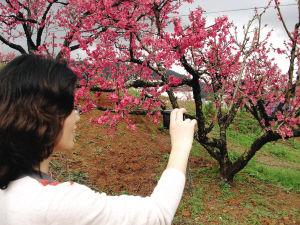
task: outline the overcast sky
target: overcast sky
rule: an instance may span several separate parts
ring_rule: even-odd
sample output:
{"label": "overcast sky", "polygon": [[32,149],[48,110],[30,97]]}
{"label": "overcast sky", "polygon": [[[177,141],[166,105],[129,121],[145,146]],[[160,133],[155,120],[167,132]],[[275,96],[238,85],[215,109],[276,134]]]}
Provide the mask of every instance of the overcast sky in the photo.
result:
{"label": "overcast sky", "polygon": [[[181,8],[180,13],[183,20],[187,20],[186,16],[190,11],[199,7],[203,8],[207,13],[205,14],[209,23],[213,23],[215,17],[224,15],[228,16],[229,20],[233,22],[239,29],[241,31],[242,27],[251,19],[254,14],[254,9],[246,10],[248,8],[259,7],[263,7],[268,4],[268,0],[196,0],[191,4],[185,5]],[[268,25],[267,29],[269,30],[274,29],[271,39],[272,43],[277,47],[283,46],[282,45],[283,40],[287,38],[287,36],[281,24],[278,19],[277,14],[273,7],[271,7],[262,18],[262,23]],[[297,4],[297,0],[281,0],[281,5],[289,5],[287,6],[282,6],[281,9],[284,19],[290,31],[294,26],[298,15]],[[287,61],[282,58],[277,58],[278,65],[280,66],[283,71],[286,71],[288,67]],[[179,68],[173,68],[176,70],[183,73],[184,71]],[[227,12],[218,12],[220,11],[229,11]]]}
{"label": "overcast sky", "polygon": [[[226,15],[239,27],[247,23],[247,22],[253,15],[253,9],[247,10],[249,8],[259,7],[263,7],[267,5],[268,1],[266,0],[195,0],[193,4],[188,4],[184,5],[181,9],[181,15],[188,15],[189,11],[199,7],[203,8],[207,12],[206,16],[209,21],[213,21],[214,18],[219,16]],[[297,4],[296,0],[282,0],[280,4],[289,6],[281,6],[282,13],[286,21],[289,28],[293,27],[295,22],[297,18]],[[276,12],[272,6],[263,17],[263,23],[267,24],[271,27],[277,30],[282,28],[276,16]],[[230,12],[217,12],[219,11],[228,11]],[[231,10],[238,10],[236,11],[230,11]]]}

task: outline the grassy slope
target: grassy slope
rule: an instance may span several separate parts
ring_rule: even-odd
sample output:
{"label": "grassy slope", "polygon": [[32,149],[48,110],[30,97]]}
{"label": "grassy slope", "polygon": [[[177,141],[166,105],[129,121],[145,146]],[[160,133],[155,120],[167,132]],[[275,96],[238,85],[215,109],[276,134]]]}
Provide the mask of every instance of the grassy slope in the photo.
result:
{"label": "grassy slope", "polygon": [[[231,187],[221,182],[218,178],[218,171],[216,162],[211,168],[198,168],[195,166],[190,169],[191,176],[194,177],[192,184],[192,194],[185,194],[183,203],[180,206],[178,215],[175,220],[175,224],[271,224],[275,223],[290,224],[300,223],[300,202],[297,202],[285,204],[287,200],[283,193],[295,193],[296,198],[300,198],[300,139],[290,139],[266,144],[256,155],[250,162],[245,169],[238,174],[235,179],[235,185]],[[248,149],[253,141],[261,132],[254,119],[247,112],[240,112],[228,131],[228,145],[230,149],[230,157],[233,159]],[[195,143],[192,152],[193,156],[203,158],[213,163],[213,161],[203,148],[199,144]],[[183,102],[183,106],[192,112],[194,107],[189,104]],[[212,133],[217,134],[217,128]]]}
{"label": "grassy slope", "polygon": [[[280,185],[286,189],[295,191],[300,193],[300,140],[295,138],[288,140],[282,140],[275,142],[266,144],[257,154],[249,164],[245,170],[248,174],[261,180],[271,182]],[[228,139],[230,143],[230,146],[233,151],[232,156],[235,157],[241,152],[248,149],[253,141],[259,134],[259,130],[254,120],[249,114],[243,112],[238,114],[238,116],[234,123],[230,128],[228,134]]]}
{"label": "grassy slope", "polygon": [[[286,189],[295,191],[300,193],[300,139],[282,140],[266,144],[256,155],[245,169],[246,172],[252,176],[262,180],[267,180],[270,182],[280,185]],[[227,132],[227,137],[230,153],[230,157],[233,159],[237,157],[249,148],[253,142],[261,133],[261,131],[256,121],[252,117],[251,115],[246,112],[239,112],[233,123],[229,128]],[[181,106],[186,108],[191,114],[194,110],[193,104],[189,102],[181,102]],[[194,154],[199,156],[210,157],[205,154],[200,155],[200,152],[206,152],[203,149],[199,151],[200,146],[194,146]],[[209,106],[203,108],[207,115],[213,114],[213,109]],[[218,129],[216,128],[212,131],[212,135],[217,135]]]}

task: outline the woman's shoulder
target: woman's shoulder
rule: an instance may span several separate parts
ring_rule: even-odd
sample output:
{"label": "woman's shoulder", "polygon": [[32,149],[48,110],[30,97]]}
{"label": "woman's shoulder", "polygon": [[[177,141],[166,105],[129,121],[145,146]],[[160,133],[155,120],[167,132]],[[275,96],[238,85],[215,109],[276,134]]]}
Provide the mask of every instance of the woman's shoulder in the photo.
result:
{"label": "woman's shoulder", "polygon": [[1,191],[3,195],[4,194],[8,194],[11,193],[15,194],[15,195],[19,193],[22,195],[43,195],[43,193],[49,196],[52,193],[56,195],[60,192],[64,193],[77,192],[86,192],[93,193],[95,192],[88,187],[84,185],[79,184],[75,182],[69,181],[64,182],[60,182],[50,179],[40,178],[29,176],[24,176],[20,178],[13,181],[9,184],[7,189]]}

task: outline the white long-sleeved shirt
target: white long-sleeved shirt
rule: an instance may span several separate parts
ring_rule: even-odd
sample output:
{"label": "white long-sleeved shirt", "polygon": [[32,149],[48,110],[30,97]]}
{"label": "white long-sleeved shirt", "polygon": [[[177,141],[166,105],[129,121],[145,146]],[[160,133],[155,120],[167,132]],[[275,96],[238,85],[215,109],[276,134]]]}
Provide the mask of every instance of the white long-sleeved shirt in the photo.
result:
{"label": "white long-sleeved shirt", "polygon": [[185,182],[185,175],[177,169],[167,169],[163,173],[151,196],[145,197],[124,195],[118,196],[108,196],[104,193],[95,192],[86,186],[70,182],[58,183],[45,180],[40,180],[27,176],[14,181],[9,184],[8,188],[4,190],[0,190],[0,225],[99,225],[160,225],[171,224],[173,218],[183,193]]}

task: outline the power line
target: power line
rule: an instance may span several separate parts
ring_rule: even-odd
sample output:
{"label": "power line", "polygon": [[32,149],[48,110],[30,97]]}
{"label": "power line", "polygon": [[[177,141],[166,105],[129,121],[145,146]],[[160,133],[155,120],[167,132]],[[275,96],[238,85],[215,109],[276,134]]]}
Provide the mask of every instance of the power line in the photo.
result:
{"label": "power line", "polygon": [[[214,14],[218,13],[233,12],[245,11],[259,9],[264,9],[265,7],[266,6],[263,6],[259,7],[255,7],[247,8],[231,9],[227,10],[213,11],[204,11],[203,14]],[[291,6],[295,6],[298,4],[292,3],[290,4],[282,4],[279,6],[285,6],[283,7]],[[270,5],[270,7],[275,7],[274,5]],[[179,15],[182,16],[190,16],[188,15]]]}
{"label": "power line", "polygon": [[[204,14],[210,14],[217,13],[230,12],[245,11],[259,9],[266,8],[264,7],[254,7],[250,8],[246,8],[234,9],[229,10],[215,11],[204,12]],[[279,5],[282,6],[296,6],[297,4],[292,3],[294,4],[289,4]],[[274,5],[270,5],[270,7],[275,7]]]}

